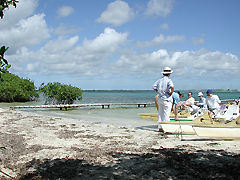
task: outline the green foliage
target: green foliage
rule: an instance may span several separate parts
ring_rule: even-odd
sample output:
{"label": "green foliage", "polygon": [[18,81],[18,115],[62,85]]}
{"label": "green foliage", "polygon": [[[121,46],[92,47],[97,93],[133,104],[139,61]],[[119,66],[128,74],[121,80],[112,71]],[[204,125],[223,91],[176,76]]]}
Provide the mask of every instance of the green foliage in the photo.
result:
{"label": "green foliage", "polygon": [[18,3],[18,1],[16,0],[0,0],[0,16],[2,19],[4,15],[3,11],[5,11],[3,10],[9,7],[9,5],[13,5],[16,9],[16,3]]}
{"label": "green foliage", "polygon": [[8,47],[7,48],[4,46],[3,45],[0,49],[0,76],[1,78],[1,74],[4,73],[9,72],[7,71],[11,66],[12,65],[8,64],[8,62],[4,57],[4,53],[7,51]]}
{"label": "green foliage", "polygon": [[[4,57],[4,53],[7,51],[8,47],[7,48],[4,46],[3,45],[0,49],[0,80],[1,78],[2,73],[4,73],[8,72],[8,70],[11,66],[12,65],[8,64],[8,62]],[[0,0],[0,15],[1,19],[3,18],[4,14],[4,10],[10,6],[11,5],[13,5],[16,9],[16,3],[18,3],[18,1],[16,0]]]}
{"label": "green foliage", "polygon": [[47,85],[41,84],[39,91],[43,93],[47,98],[47,102],[46,100],[45,104],[73,104],[75,100],[81,100],[82,98],[82,91],[80,88],[74,87],[70,85],[61,84],[57,82],[53,83],[48,83]]}
{"label": "green foliage", "polygon": [[2,75],[2,81],[0,81],[0,101],[3,102],[25,102],[33,100],[38,97],[39,97],[38,93],[37,93],[33,82],[29,81],[31,80],[21,78],[16,75],[10,74],[11,73],[6,73]]}

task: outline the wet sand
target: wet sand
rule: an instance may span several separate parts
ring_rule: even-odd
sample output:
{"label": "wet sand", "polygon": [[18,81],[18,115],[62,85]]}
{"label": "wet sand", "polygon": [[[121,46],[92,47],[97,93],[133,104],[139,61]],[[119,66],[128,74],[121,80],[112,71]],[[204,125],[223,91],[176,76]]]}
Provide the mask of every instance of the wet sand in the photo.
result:
{"label": "wet sand", "polygon": [[[240,141],[230,141],[206,139],[200,138],[196,136],[179,136],[173,135],[161,136],[155,131],[136,129],[132,129],[99,123],[89,122],[66,118],[56,117],[44,116],[29,112],[17,111],[6,109],[0,109],[0,159],[1,161],[0,170],[18,179],[217,179],[238,179],[240,174],[239,170],[240,164]],[[8,177],[0,172],[1,179],[5,179]]]}

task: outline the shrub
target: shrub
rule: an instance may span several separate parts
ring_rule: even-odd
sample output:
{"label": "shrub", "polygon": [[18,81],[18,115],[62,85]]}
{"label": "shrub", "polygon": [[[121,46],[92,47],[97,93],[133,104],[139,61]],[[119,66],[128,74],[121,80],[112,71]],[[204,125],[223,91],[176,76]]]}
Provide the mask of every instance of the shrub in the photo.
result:
{"label": "shrub", "polygon": [[75,100],[81,100],[82,98],[82,91],[80,88],[74,87],[70,85],[61,84],[57,82],[53,83],[49,83],[46,85],[44,85],[44,83],[40,86],[39,91],[43,93],[47,98],[45,104],[73,104]]}
{"label": "shrub", "polygon": [[25,102],[34,100],[37,97],[39,97],[38,93],[37,93],[33,82],[29,81],[31,80],[21,78],[16,75],[9,73],[5,73],[2,75],[2,79],[0,82],[0,101],[3,102]]}

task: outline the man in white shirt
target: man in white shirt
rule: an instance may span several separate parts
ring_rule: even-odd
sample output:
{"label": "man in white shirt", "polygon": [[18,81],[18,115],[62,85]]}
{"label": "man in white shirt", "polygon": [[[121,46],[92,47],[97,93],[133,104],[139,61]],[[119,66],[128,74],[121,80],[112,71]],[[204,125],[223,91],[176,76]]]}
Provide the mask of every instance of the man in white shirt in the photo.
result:
{"label": "man in white shirt", "polygon": [[183,109],[186,109],[190,112],[194,111],[193,110],[194,105],[195,101],[195,100],[192,96],[192,92],[188,92],[188,99],[184,102],[182,106],[183,106]]}
{"label": "man in white shirt", "polygon": [[169,78],[171,73],[173,72],[170,67],[165,67],[162,73],[163,75],[163,77],[155,82],[153,86],[153,90],[157,93],[159,94],[158,101],[158,126],[159,132],[164,132],[160,123],[160,122],[165,121],[170,121],[170,119],[169,118],[172,106],[172,94],[174,90],[174,85],[171,79]]}
{"label": "man in white shirt", "polygon": [[194,105],[195,100],[192,96],[192,92],[188,92],[188,98],[185,103],[186,106],[190,106]]}
{"label": "man in white shirt", "polygon": [[209,110],[219,110],[220,108],[220,104],[221,102],[218,96],[217,95],[213,95],[213,94],[212,90],[207,90],[206,104],[207,104]]}

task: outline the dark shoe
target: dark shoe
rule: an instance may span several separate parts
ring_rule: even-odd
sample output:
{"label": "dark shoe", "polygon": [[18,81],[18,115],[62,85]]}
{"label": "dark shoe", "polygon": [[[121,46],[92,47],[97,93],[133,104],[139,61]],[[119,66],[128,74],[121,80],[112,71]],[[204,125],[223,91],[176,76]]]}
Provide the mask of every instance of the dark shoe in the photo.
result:
{"label": "dark shoe", "polygon": [[159,127],[158,132],[163,133],[164,133],[164,131],[161,127],[160,129]]}

